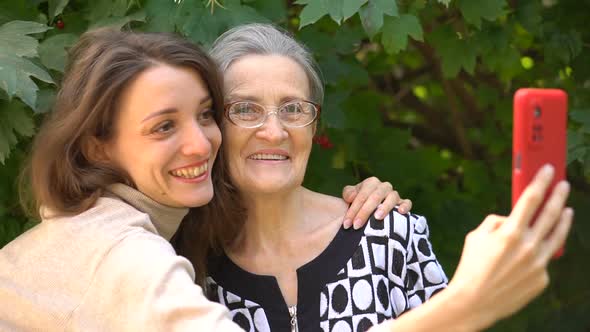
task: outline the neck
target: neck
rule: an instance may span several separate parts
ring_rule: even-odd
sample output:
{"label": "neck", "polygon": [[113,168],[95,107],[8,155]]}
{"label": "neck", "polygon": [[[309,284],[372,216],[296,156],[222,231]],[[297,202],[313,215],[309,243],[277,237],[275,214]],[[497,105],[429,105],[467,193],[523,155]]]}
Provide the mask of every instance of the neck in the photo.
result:
{"label": "neck", "polygon": [[300,235],[305,233],[312,225],[308,221],[306,217],[306,202],[308,195],[308,190],[302,187],[295,188],[297,189],[282,193],[263,194],[259,193],[248,193],[245,197],[245,203],[248,208],[247,220],[243,231],[236,244],[242,249],[267,250],[280,251],[289,250],[290,244],[294,242]]}

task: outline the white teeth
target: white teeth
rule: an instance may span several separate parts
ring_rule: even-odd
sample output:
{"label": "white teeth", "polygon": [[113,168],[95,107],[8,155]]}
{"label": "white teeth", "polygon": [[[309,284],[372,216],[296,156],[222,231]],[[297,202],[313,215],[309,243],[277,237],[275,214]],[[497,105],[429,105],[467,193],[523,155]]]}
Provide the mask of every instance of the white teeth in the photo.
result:
{"label": "white teeth", "polygon": [[190,179],[200,176],[207,171],[208,167],[208,163],[205,163],[200,166],[196,167],[183,168],[183,169],[171,171],[170,173],[175,176]]}
{"label": "white teeth", "polygon": [[250,159],[259,160],[284,160],[288,159],[288,157],[284,155],[274,154],[267,154],[263,153],[261,154],[254,154],[249,157]]}

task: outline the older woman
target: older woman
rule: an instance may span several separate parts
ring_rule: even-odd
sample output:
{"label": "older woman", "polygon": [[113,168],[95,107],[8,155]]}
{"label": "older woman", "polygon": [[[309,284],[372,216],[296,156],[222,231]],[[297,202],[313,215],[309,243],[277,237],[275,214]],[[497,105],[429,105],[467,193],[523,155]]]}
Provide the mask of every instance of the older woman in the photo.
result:
{"label": "older woman", "polygon": [[[211,297],[229,308],[234,321],[248,331],[364,331],[373,326],[403,330],[472,330],[484,328],[522,306],[541,291],[547,284],[546,266],[550,256],[565,240],[573,213],[563,206],[568,193],[568,183],[560,183],[532,229],[527,226],[552,176],[551,168],[542,171],[509,217],[490,216],[468,238],[461,264],[447,290],[447,279],[436,258],[428,239],[429,232],[425,218],[414,214],[389,213],[382,222],[372,220],[361,230],[343,230],[340,221],[347,207],[341,199],[317,193],[302,187],[303,180],[322,103],[323,89],[315,64],[307,51],[288,35],[269,25],[252,24],[238,27],[227,32],[217,40],[211,52],[224,74],[226,103],[222,131],[225,144],[223,158],[238,198],[244,206],[243,225],[235,239],[225,246],[223,254],[210,259],[210,277]],[[560,218],[561,222],[549,236],[549,231]],[[433,300],[420,305],[438,292]],[[217,220],[222,225],[231,221]]]}

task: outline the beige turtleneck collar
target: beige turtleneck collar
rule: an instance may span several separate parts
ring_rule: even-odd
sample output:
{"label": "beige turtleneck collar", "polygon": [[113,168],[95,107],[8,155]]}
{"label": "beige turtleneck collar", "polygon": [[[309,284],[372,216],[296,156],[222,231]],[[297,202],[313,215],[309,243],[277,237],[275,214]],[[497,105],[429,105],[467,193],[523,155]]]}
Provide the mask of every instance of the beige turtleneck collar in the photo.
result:
{"label": "beige turtleneck collar", "polygon": [[123,184],[117,183],[107,187],[107,191],[129,204],[138,210],[149,215],[151,220],[155,227],[159,235],[169,241],[177,230],[183,218],[185,217],[189,210],[188,208],[178,208],[167,206],[155,201],[144,194],[133,188]]}

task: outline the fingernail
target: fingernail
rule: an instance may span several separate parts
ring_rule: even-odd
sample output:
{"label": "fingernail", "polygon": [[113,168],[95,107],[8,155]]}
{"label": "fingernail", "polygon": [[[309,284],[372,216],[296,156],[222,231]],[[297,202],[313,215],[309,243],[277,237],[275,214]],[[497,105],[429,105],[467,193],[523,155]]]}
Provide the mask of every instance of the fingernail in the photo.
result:
{"label": "fingernail", "polygon": [[356,219],[355,220],[353,226],[355,230],[359,229],[361,227],[361,223],[362,221],[358,218]]}
{"label": "fingernail", "polygon": [[376,219],[382,219],[383,217],[383,211],[379,209],[375,212],[375,214],[374,215]]}
{"label": "fingernail", "polygon": [[542,169],[542,175],[547,177],[553,174],[554,170],[554,167],[550,164],[546,164]]}
{"label": "fingernail", "polygon": [[404,208],[402,207],[398,207],[398,213],[403,214],[405,214],[406,213]]}
{"label": "fingernail", "polygon": [[351,219],[349,218],[345,219],[343,222],[343,226],[345,229],[349,229],[351,225]]}

